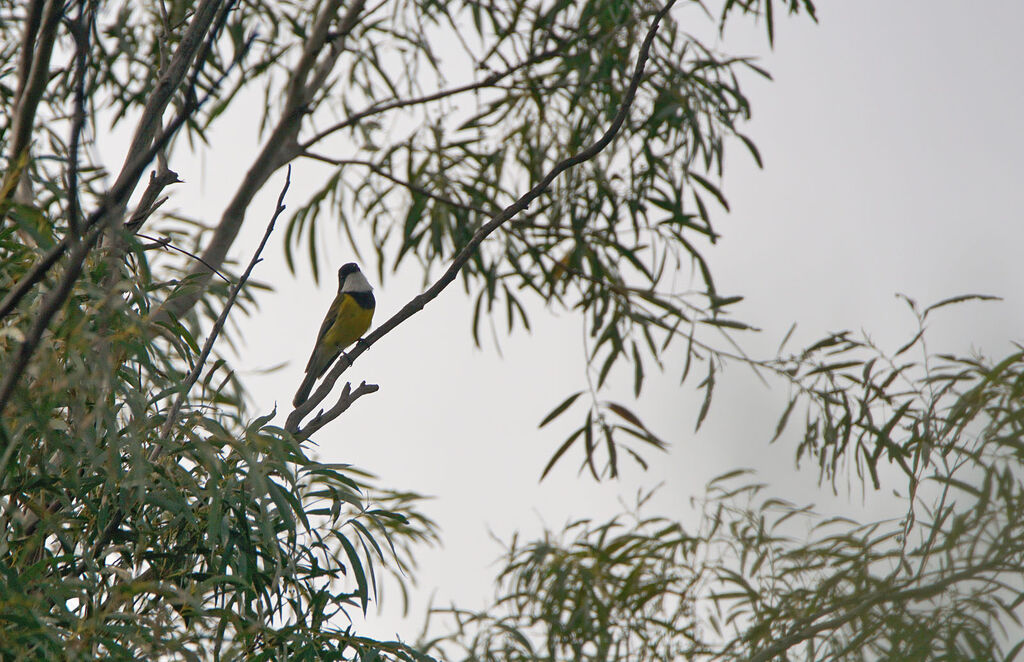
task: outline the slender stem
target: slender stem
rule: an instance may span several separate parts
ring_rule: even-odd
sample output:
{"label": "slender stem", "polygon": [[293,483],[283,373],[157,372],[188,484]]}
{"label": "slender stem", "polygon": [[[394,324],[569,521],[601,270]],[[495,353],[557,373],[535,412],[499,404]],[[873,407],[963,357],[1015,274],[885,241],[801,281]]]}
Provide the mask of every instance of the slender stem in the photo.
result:
{"label": "slender stem", "polygon": [[355,125],[366,118],[392,110],[426,104],[463,93],[492,87],[505,78],[519,70],[532,66],[560,54],[559,50],[548,50],[532,56],[500,72],[495,72],[479,81],[408,99],[400,99],[374,104],[319,132],[300,144],[300,149],[304,151],[332,134]]}
{"label": "slender stem", "polygon": [[471,204],[463,203],[457,200],[439,195],[413,183],[398,178],[386,171],[379,165],[369,161],[357,159],[337,159],[306,150],[303,154],[307,158],[337,166],[352,165],[365,167],[377,174],[413,192],[455,208],[478,213],[484,216],[489,216],[495,213]]}
{"label": "slender stem", "polygon": [[90,41],[92,12],[86,9],[86,0],[79,0],[79,10],[77,19],[69,24],[75,43],[75,62],[73,110],[68,162],[67,187],[69,232],[73,241],[77,240],[81,231],[81,212],[78,193],[79,147],[86,118],[85,107],[85,83]]}

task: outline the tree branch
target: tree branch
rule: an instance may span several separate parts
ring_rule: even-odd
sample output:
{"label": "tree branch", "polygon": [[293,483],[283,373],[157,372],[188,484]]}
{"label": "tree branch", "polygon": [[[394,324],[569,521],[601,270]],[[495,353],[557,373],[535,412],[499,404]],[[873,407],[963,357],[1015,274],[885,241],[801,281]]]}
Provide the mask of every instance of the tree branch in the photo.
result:
{"label": "tree branch", "polygon": [[191,107],[193,111],[200,105],[194,98],[194,89],[203,63],[212,47],[211,37],[220,31],[214,25],[222,26],[227,16],[227,11],[234,3],[230,0],[221,9],[222,0],[202,0],[201,4],[197,7],[189,26],[167,68],[149,96],[118,177],[111,190],[124,190],[123,199],[125,203],[131,195],[143,168],[135,167],[135,162],[142,160],[147,164],[152,160],[148,150],[158,135],[162,115],[185,79],[190,67],[194,69],[186,96],[185,107]]}
{"label": "tree branch", "polygon": [[87,14],[86,4],[83,0],[79,5],[78,19],[69,22],[69,29],[75,41],[75,69],[73,87],[73,107],[71,133],[69,149],[67,183],[68,224],[69,232],[74,241],[79,237],[81,230],[81,212],[78,193],[79,147],[86,118],[85,107],[85,83],[90,43],[92,11]]}
{"label": "tree branch", "polygon": [[[19,88],[9,137],[8,169],[0,189],[4,194],[4,203],[17,187],[24,168],[37,110],[50,75],[50,63],[63,6],[62,0],[49,0],[41,10],[40,3],[34,3],[30,9],[23,45],[19,67],[24,77],[19,80],[24,84]],[[35,34],[38,27],[38,40]]]}
{"label": "tree branch", "polygon": [[[139,154],[134,157],[129,153],[117,182],[107,193],[97,209],[90,215],[86,224],[87,234],[83,241],[76,242],[68,261],[68,265],[58,285],[45,298],[15,359],[0,381],[0,414],[4,410],[22,373],[27,365],[51,319],[66,299],[83,267],[85,259],[105,229],[109,227],[113,218],[117,216],[114,212],[124,208],[138,179],[149,163],[166,145],[188,118],[210,97],[230,71],[231,67],[215,82],[204,99],[196,100],[191,94],[173,121]],[[67,249],[72,242],[68,235],[49,252],[44,260],[26,274],[0,304],[0,319],[10,312],[33,284],[41,280],[49,268]],[[227,17],[227,6],[218,19],[217,27],[212,30],[197,61],[190,82],[190,89],[194,89],[200,71],[217,33]],[[136,138],[142,131],[137,130]]]}
{"label": "tree branch", "polygon": [[27,86],[33,58],[29,55],[35,53],[35,43],[42,17],[43,10],[47,5],[47,0],[31,0],[31,4],[27,8],[24,23],[25,28],[22,39],[20,52],[22,56],[18,62],[18,82],[16,98],[20,97],[21,93]]}
{"label": "tree branch", "polygon": [[158,165],[157,170],[151,172],[149,182],[139,201],[134,214],[125,224],[125,228],[133,234],[137,234],[139,229],[151,215],[167,198],[160,199],[159,197],[165,187],[172,184],[181,183],[177,173],[169,169],[164,158],[158,157]]}

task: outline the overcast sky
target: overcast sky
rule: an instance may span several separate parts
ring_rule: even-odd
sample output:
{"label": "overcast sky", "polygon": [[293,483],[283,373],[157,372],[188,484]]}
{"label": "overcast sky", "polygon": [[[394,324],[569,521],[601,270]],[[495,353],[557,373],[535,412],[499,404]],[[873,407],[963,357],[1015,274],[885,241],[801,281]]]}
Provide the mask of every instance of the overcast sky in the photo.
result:
{"label": "overcast sky", "polygon": [[[1019,117],[1024,101],[1023,3],[1007,0],[978,3],[926,0],[839,2],[821,1],[817,26],[805,18],[778,20],[774,52],[768,51],[762,27],[742,27],[739,17],[718,46],[726,53],[758,55],[775,80],[746,79],[755,118],[746,128],[764,156],[765,168],[759,171],[738,145],[727,155],[724,186],[732,210],[714,215],[722,241],[706,253],[722,292],[746,295],[736,316],[763,329],[747,346],[755,355],[770,356],[792,322],[800,324],[793,347],[833,330],[865,329],[884,347],[894,349],[913,333],[914,320],[893,294],[900,291],[926,304],[965,291],[1003,296],[1002,304],[976,304],[946,313],[933,328],[932,349],[1008,351],[1024,320],[1021,214],[1024,138]],[[767,445],[786,397],[785,389],[764,387],[739,366],[725,371],[706,426],[693,433],[700,397],[694,380],[678,387],[678,370],[651,384],[637,410],[674,447],[646,472],[625,463],[621,480],[598,485],[576,472],[576,453],[540,485],[537,477],[562,436],[536,427],[547,410],[582,384],[581,324],[574,316],[534,310],[532,335],[518,335],[502,343],[502,352],[474,349],[470,333],[471,306],[456,286],[361,357],[346,377],[380,384],[381,389],[317,435],[323,460],[352,463],[379,474],[382,484],[435,496],[425,509],[442,526],[445,548],[419,553],[421,597],[436,591],[435,602],[477,607],[489,596],[500,548],[488,534],[507,540],[517,529],[531,535],[577,517],[605,518],[642,488],[664,483],[656,503],[657,513],[692,521],[688,498],[700,495],[709,478],[739,466],[755,468],[783,496],[802,502],[836,502],[817,482],[814,467],[793,470],[793,438]],[[245,322],[241,368],[262,410],[288,406],[315,334],[336,285],[333,276],[316,287],[304,271],[294,278],[285,268],[279,233],[256,277],[275,284],[278,291],[260,296],[261,314]],[[212,206],[240,173],[217,160],[231,157],[237,164],[254,143],[251,127],[240,121],[221,130],[238,132],[238,154],[208,155],[195,189]],[[402,273],[377,290],[377,320],[384,320],[419,290],[418,274]],[[372,632],[414,638],[418,615],[403,626],[390,607],[384,617],[370,616]],[[263,224],[254,206],[239,257],[257,241]],[[856,495],[849,512],[865,517],[883,506]],[[338,263],[351,259],[339,234],[329,259]],[[290,196],[294,207],[312,183],[299,180]],[[271,210],[278,182],[269,185],[263,208]],[[268,376],[258,371],[288,361],[287,368]],[[615,394],[628,398],[628,378]]]}

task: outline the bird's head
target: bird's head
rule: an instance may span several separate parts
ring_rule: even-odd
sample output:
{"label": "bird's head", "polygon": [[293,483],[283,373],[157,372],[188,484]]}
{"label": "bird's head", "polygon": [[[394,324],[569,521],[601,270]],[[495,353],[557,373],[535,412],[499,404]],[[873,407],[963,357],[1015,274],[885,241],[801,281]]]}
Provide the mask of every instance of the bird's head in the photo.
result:
{"label": "bird's head", "polygon": [[353,263],[346,263],[340,268],[338,273],[339,281],[339,291],[348,292],[367,292],[372,291],[372,288],[361,272],[357,264]]}

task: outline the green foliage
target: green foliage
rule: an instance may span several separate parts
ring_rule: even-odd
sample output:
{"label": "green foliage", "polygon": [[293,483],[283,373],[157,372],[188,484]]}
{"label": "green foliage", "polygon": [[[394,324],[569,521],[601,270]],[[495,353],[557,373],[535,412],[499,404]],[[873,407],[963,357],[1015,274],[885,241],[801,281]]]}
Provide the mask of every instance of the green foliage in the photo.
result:
{"label": "green foliage", "polygon": [[[862,524],[780,501],[739,471],[711,483],[692,531],[673,519],[630,513],[601,524],[585,518],[539,541],[511,542],[493,609],[449,611],[455,633],[417,647],[364,637],[347,624],[349,615],[367,611],[384,581],[408,590],[417,547],[437,539],[416,495],[381,485],[359,467],[320,462],[300,428],[272,426],[273,412],[249,412],[244,386],[222,354],[201,349],[209,341],[237,342],[261,284],[235,275],[228,254],[256,195],[280,168],[303,158],[329,166],[317,193],[297,204],[286,231],[289,263],[325,269],[317,240],[337,218],[356,250],[376,262],[379,278],[407,263],[419,266],[426,280],[453,269],[475,306],[470,330],[479,345],[488,325],[527,331],[538,308],[578,315],[585,332],[586,382],[543,415],[541,428],[576,417],[541,474],[572,453],[595,479],[617,476],[624,456],[646,467],[649,451],[669,445],[608,387],[623,378],[639,400],[650,371],[701,372],[703,422],[733,333],[750,328],[728,311],[741,297],[719,292],[702,252],[720,236],[712,216],[729,205],[723,187],[725,150],[731,144],[761,158],[742,128],[751,108],[737,81],[743,72],[767,75],[748,59],[723,54],[684,29],[700,19],[720,34],[738,18],[761,20],[771,42],[780,11],[815,15],[809,0],[685,2],[654,22],[667,5],[643,0],[308,2],[35,2],[0,6],[0,123],[4,172],[0,195],[0,657],[6,659],[426,659],[424,652],[471,660],[880,659],[1012,659],[1024,566],[1024,496],[1020,478],[1024,351],[997,360],[927,352],[923,327],[938,308],[978,297],[958,297],[915,311],[921,330],[890,355],[851,333],[832,334],[798,353],[749,365],[784,380],[793,394],[775,432],[780,441],[803,415],[795,456],[815,462],[822,481],[895,489],[908,506],[896,520]],[[160,208],[178,150],[218,145],[217,124],[248,110],[261,98],[261,147],[226,208],[198,220]],[[116,171],[98,149],[110,126],[136,136]],[[554,179],[506,221],[485,229],[604,135],[608,144]],[[156,165],[147,189],[134,196],[148,163]],[[346,407],[365,392],[342,389]]]}
{"label": "green foliage", "polygon": [[[776,437],[782,433],[799,402],[807,405],[802,440],[797,449],[797,459],[808,456],[818,462],[821,477],[835,482],[845,462],[850,460],[859,480],[869,479],[876,490],[882,487],[879,475],[879,462],[896,465],[915,487],[921,474],[934,462],[933,453],[958,442],[962,434],[976,424],[983,413],[970,400],[985,401],[989,383],[1019,360],[1019,355],[1008,356],[992,375],[977,358],[928,354],[924,345],[925,324],[930,314],[947,305],[995,297],[968,294],[944,300],[921,310],[914,301],[904,298],[916,318],[919,331],[889,357],[867,338],[859,339],[848,332],[830,334],[799,353],[773,362],[770,367],[791,379],[793,395],[777,427]],[[962,384],[981,380],[978,394],[960,392]]]}
{"label": "green foliage", "polygon": [[[170,288],[152,283],[143,253],[136,253],[137,267],[123,270],[101,258],[89,264],[33,359],[29,376],[15,393],[3,421],[2,487],[5,503],[0,551],[0,649],[4,658],[63,659],[263,656],[321,660],[325,651],[376,650],[395,659],[414,659],[414,654],[399,643],[374,645],[337,625],[347,610],[365,611],[385,573],[400,578],[410,567],[409,546],[434,540],[433,524],[416,510],[416,496],[375,488],[369,475],[351,466],[324,464],[311,457],[309,447],[268,423],[270,416],[247,419],[240,385],[221,359],[208,365],[170,437],[164,432],[169,406],[195,362],[199,344],[189,326],[174,322],[158,326],[150,313]],[[40,297],[29,297],[5,325],[1,346],[10,354],[35,312]],[[5,234],[4,291],[24,273],[26,247]]]}
{"label": "green foliage", "polygon": [[[88,101],[76,166],[79,177],[77,196],[86,208],[105,196],[107,167],[90,141],[108,123],[131,130],[136,120],[142,137],[167,86],[160,78],[191,43],[187,29],[220,3],[202,60],[191,63],[191,85],[174,93],[172,109],[203,101],[185,115],[183,136],[171,137],[169,154],[188,138],[189,146],[216,145],[213,130],[236,110],[262,94],[262,150],[219,220],[152,217],[148,228],[202,254],[203,262],[165,257],[166,275],[187,276],[167,308],[176,317],[195,310],[214,318],[219,310],[194,293],[208,294],[210,269],[222,269],[251,199],[275,171],[302,157],[331,164],[320,191],[298,204],[287,230],[287,256],[294,269],[300,247],[316,277],[325,266],[317,248],[326,220],[339,221],[358,255],[372,248],[380,275],[410,261],[421,266],[425,279],[445,268],[489,219],[543,179],[551,169],[598,138],[624,103],[637,63],[639,47],[664,4],[647,0],[503,0],[499,2],[403,0],[391,3],[287,2],[92,2],[76,2],[78,32],[56,32],[60,45],[73,50],[75,34],[89,36],[81,93]],[[619,373],[628,374],[638,398],[650,370],[679,371],[683,377],[704,361],[705,413],[712,394],[719,337],[748,327],[729,315],[728,306],[740,298],[719,293],[701,251],[719,236],[711,221],[716,206],[728,207],[721,183],[725,147],[732,142],[761,157],[739,127],[751,110],[736,78],[743,70],[765,74],[747,59],[722,54],[683,28],[700,21],[707,31],[722,30],[737,17],[763,18],[771,39],[777,6],[814,16],[813,2],[760,0],[716,4],[685,0],[663,18],[624,125],[598,155],[556,179],[527,209],[493,233],[459,270],[464,286],[474,300],[473,337],[479,343],[488,324],[527,330],[536,305],[578,314],[586,335],[586,399],[570,412],[578,420],[552,460],[573,451],[595,477],[617,476],[620,457],[631,457],[645,467],[647,449],[665,447],[656,433],[609,407],[602,392]],[[68,160],[67,118],[74,112],[75,66],[56,67],[55,83],[41,90],[34,126],[49,139],[34,142],[28,177],[61,201]],[[11,7],[0,25],[0,37],[9,65],[15,68],[28,12]],[[682,367],[664,363],[677,346],[686,356]],[[22,231],[46,231],[46,223],[24,221]],[[14,93],[6,99],[7,117],[16,117]]]}
{"label": "green foliage", "polygon": [[[441,610],[454,625],[453,634],[428,642],[451,660],[772,660],[776,659],[837,660],[1011,660],[1024,646],[1020,638],[1021,588],[1024,584],[1024,487],[1021,476],[1024,394],[1024,352],[1016,351],[999,360],[928,353],[923,330],[890,356],[844,333],[826,339],[779,363],[812,411],[797,453],[812,448],[833,480],[838,461],[856,450],[857,482],[884,475],[907,495],[905,516],[862,525],[847,517],[828,517],[770,496],[769,485],[752,483],[749,472],[736,471],[710,482],[692,531],[672,519],[643,515],[644,506],[602,524],[583,519],[535,542],[511,541],[499,576],[496,602],[485,611]],[[950,303],[986,297],[955,297],[921,310],[910,302],[922,325],[930,313]]]}

